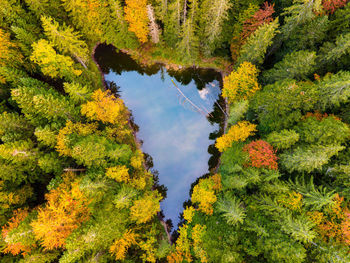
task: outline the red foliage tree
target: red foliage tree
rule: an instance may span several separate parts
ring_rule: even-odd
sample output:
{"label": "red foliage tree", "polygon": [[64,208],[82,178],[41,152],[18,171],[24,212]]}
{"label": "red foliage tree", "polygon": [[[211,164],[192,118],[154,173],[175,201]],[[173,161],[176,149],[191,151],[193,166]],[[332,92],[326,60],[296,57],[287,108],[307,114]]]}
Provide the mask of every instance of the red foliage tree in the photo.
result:
{"label": "red foliage tree", "polygon": [[275,152],[273,148],[270,144],[265,141],[261,140],[257,140],[250,143],[244,146],[243,150],[249,153],[249,160],[248,165],[253,167],[260,168],[266,168],[274,170],[277,170],[278,166],[277,161],[278,157],[275,154]]}
{"label": "red foliage tree", "polygon": [[272,15],[274,12],[274,4],[271,5],[267,2],[265,2],[262,8],[257,11],[252,17],[246,20],[243,24],[243,30],[241,34],[241,39],[245,39],[249,37],[257,28],[266,23],[270,23],[273,20]]}
{"label": "red foliage tree", "polygon": [[332,14],[339,8],[341,8],[345,6],[349,0],[323,0],[322,3],[323,7],[328,14]]}

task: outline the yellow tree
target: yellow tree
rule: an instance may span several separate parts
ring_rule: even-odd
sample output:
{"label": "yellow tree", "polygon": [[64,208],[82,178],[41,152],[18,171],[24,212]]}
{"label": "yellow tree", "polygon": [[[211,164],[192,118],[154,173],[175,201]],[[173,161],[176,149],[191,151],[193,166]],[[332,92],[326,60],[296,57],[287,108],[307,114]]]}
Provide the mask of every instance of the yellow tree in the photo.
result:
{"label": "yellow tree", "polygon": [[160,195],[157,191],[153,191],[150,193],[145,195],[145,196],[138,200],[136,200],[130,210],[131,214],[131,219],[137,223],[138,224],[145,223],[151,220],[153,216],[157,214],[160,210],[160,203],[159,203],[162,197]]}
{"label": "yellow tree", "polygon": [[107,124],[108,123],[121,125],[125,125],[127,122],[127,110],[122,100],[116,97],[109,91],[96,90],[92,96],[92,100],[81,106],[81,113],[86,116],[90,119],[100,121]]}
{"label": "yellow tree", "polygon": [[143,43],[147,42],[147,37],[149,33],[149,30],[148,25],[149,21],[147,11],[147,0],[137,0],[139,1],[131,0],[126,0],[125,2],[126,4],[124,11],[125,9],[125,20],[129,23],[129,27],[128,30],[134,33],[137,37],[141,43]]}
{"label": "yellow tree", "polygon": [[130,230],[128,230],[123,234],[122,238],[115,240],[111,247],[110,248],[110,253],[114,255],[116,259],[117,260],[121,260],[125,259],[126,254],[128,249],[133,245],[137,244],[136,237],[137,239],[138,235],[134,233]]}
{"label": "yellow tree", "polygon": [[33,49],[33,52],[30,58],[33,62],[38,64],[41,68],[44,75],[47,75],[53,78],[58,77],[65,77],[70,80],[72,80],[77,76],[81,75],[82,71],[76,68],[74,61],[70,57],[62,55],[56,53],[55,49],[53,47],[47,40],[42,39],[32,45]]}
{"label": "yellow tree", "polygon": [[45,207],[39,209],[37,219],[31,223],[36,239],[41,240],[43,247],[47,250],[64,247],[66,238],[77,228],[84,222],[89,219],[90,211],[88,206],[89,200],[79,188],[79,182],[77,181],[71,182],[72,178],[71,173],[64,176],[64,182],[59,185],[56,189],[52,190],[46,195],[47,203]]}
{"label": "yellow tree", "polygon": [[225,77],[224,80],[223,96],[228,99],[229,103],[233,103],[240,100],[244,100],[248,98],[253,95],[256,91],[260,89],[259,85],[257,81],[258,73],[258,69],[254,65],[249,62],[243,62],[236,71],[231,72],[231,74]]}
{"label": "yellow tree", "polygon": [[210,216],[213,212],[213,205],[217,200],[214,189],[215,183],[211,178],[207,178],[205,179],[201,179],[198,184],[194,186],[193,191],[191,198],[191,201],[198,204],[198,209],[202,212]]}
{"label": "yellow tree", "polygon": [[242,141],[242,142],[246,140],[249,136],[253,135],[256,130],[256,125],[252,124],[247,121],[241,121],[236,124],[236,125],[232,126],[228,132],[219,138],[217,140],[215,145],[217,149],[221,152],[225,151],[227,148],[231,147],[231,146],[233,142]]}

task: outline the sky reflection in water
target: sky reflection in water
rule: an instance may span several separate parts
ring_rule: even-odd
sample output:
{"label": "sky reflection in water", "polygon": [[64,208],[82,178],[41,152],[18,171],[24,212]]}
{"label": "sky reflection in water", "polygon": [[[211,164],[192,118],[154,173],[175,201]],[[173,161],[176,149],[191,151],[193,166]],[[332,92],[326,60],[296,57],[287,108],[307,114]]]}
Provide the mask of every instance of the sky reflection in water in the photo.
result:
{"label": "sky reflection in water", "polygon": [[216,141],[209,139],[210,134],[219,131],[220,127],[218,123],[210,122],[205,116],[192,108],[179,93],[171,81],[172,78],[184,94],[198,106],[212,112],[215,101],[219,98],[220,90],[220,84],[218,80],[213,80],[206,84],[204,89],[199,90],[193,80],[187,85],[182,84],[164,70],[150,76],[134,71],[123,71],[118,74],[110,68],[110,73],[105,75],[106,80],[115,82],[121,89],[121,96],[127,106],[132,112],[135,122],[140,128],[138,138],[143,141],[142,150],[152,156],[155,170],[159,171],[159,182],[168,188],[167,197],[161,204],[166,219],[171,218],[175,227],[179,221],[179,213],[183,210],[182,205],[189,197],[189,191],[192,183],[199,177],[207,173],[209,168],[208,161],[211,156],[208,152],[208,147]]}

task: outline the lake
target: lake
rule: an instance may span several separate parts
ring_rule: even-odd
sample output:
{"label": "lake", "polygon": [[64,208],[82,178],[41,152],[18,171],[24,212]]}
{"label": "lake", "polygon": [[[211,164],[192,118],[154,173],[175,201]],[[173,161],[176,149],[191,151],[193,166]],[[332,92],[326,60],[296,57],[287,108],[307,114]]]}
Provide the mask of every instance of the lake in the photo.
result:
{"label": "lake", "polygon": [[222,82],[220,74],[213,70],[201,69],[186,69],[179,72],[165,69],[162,65],[158,64],[150,67],[140,66],[127,54],[120,52],[116,52],[113,46],[101,45],[96,49],[95,57],[105,75],[106,83],[115,83],[119,88],[120,95],[131,112],[135,123],[139,128],[137,135],[138,139],[142,141],[142,150],[153,158],[154,170],[159,172],[159,183],[167,187],[167,198],[160,204],[166,219],[171,219],[175,227],[180,221],[179,216],[183,209],[183,203],[189,199],[189,192],[193,183],[200,177],[206,174],[217,165],[219,154],[214,146],[215,140],[222,132],[224,117],[222,110],[224,106],[224,102],[220,95]]}

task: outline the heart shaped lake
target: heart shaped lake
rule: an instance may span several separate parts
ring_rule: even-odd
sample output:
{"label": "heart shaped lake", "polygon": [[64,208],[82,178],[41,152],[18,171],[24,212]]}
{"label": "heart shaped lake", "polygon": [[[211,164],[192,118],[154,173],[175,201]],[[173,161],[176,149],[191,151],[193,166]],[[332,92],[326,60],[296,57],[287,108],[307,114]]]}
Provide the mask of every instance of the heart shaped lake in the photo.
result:
{"label": "heart shaped lake", "polygon": [[139,128],[137,135],[138,139],[142,141],[142,150],[153,158],[153,167],[152,171],[159,174],[159,183],[167,187],[167,198],[160,204],[166,219],[170,218],[175,226],[180,222],[179,214],[183,211],[184,202],[189,199],[191,186],[198,178],[206,175],[209,171],[217,166],[219,154],[214,145],[216,138],[222,134],[223,124],[225,119],[223,110],[225,103],[220,95],[222,82],[221,74],[213,70],[193,68],[174,71],[165,69],[163,65],[159,64],[149,67],[139,65],[127,54],[115,51],[112,46],[101,45],[96,49],[95,57],[105,75],[105,80],[111,86],[118,86],[118,92],[131,112],[135,123]]}

